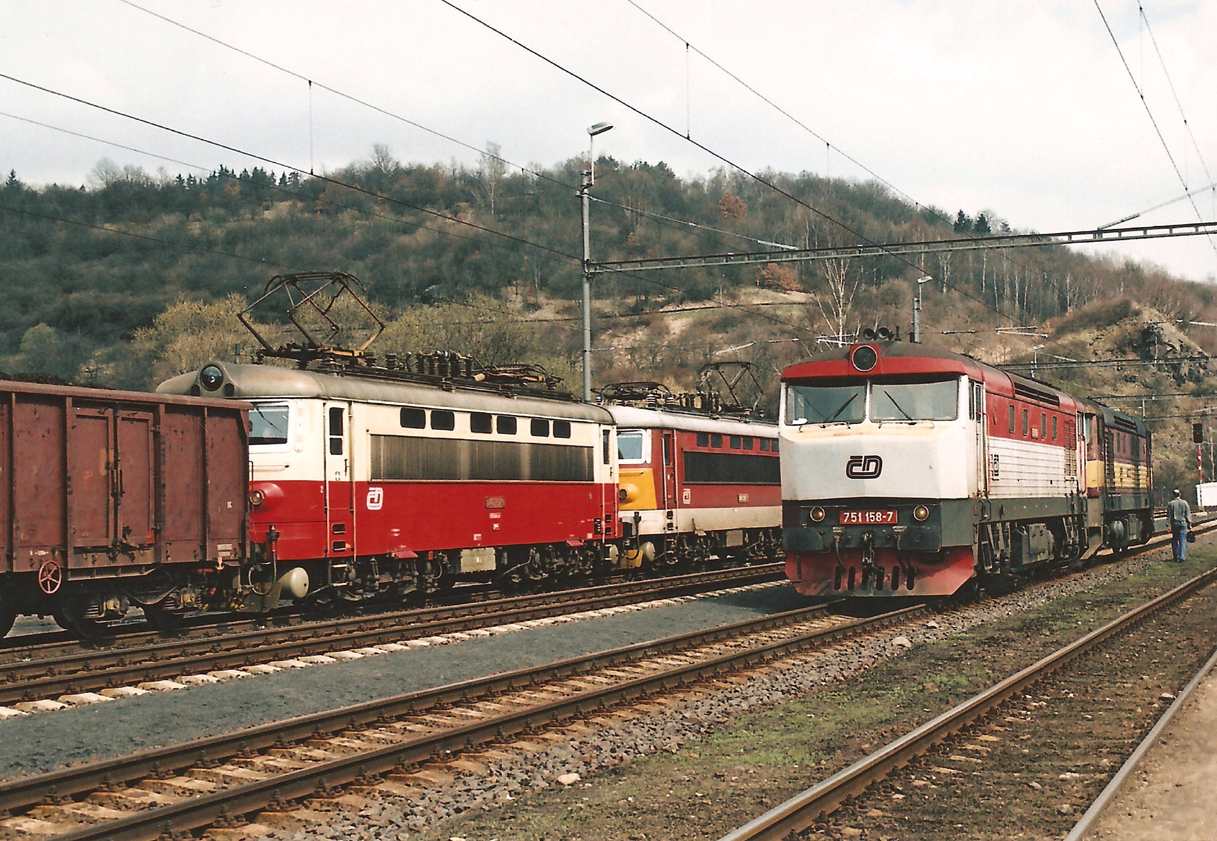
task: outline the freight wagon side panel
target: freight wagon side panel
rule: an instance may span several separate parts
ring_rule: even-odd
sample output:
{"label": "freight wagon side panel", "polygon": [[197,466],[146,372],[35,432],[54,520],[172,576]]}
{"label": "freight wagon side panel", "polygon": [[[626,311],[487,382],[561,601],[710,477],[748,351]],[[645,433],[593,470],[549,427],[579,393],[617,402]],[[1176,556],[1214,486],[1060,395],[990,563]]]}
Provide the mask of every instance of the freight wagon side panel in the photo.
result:
{"label": "freight wagon side panel", "polygon": [[16,573],[36,571],[44,561],[54,560],[62,565],[66,534],[66,429],[65,418],[67,404],[63,397],[41,394],[14,394],[9,405],[12,415],[10,508],[12,519],[13,569]]}
{"label": "freight wagon side panel", "polygon": [[207,540],[206,521],[207,504],[204,449],[205,444],[204,423],[205,417],[201,410],[176,406],[166,406],[162,414],[161,429],[161,470],[158,496],[162,501],[162,561],[168,563],[203,561],[207,556]]}
{"label": "freight wagon side panel", "polygon": [[249,479],[250,475],[247,430],[247,416],[244,411],[208,408],[206,415],[206,441],[204,453],[207,481],[206,493],[207,509],[208,559],[233,559],[243,554]]}

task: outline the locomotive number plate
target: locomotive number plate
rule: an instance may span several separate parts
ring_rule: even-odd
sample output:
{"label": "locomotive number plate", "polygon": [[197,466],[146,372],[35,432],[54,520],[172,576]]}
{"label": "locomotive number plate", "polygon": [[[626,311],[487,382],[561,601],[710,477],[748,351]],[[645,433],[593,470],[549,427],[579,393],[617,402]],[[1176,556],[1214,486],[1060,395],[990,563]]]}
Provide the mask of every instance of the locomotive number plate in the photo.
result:
{"label": "locomotive number plate", "polygon": [[839,516],[839,525],[896,525],[898,520],[896,510],[862,510],[860,511],[840,511]]}

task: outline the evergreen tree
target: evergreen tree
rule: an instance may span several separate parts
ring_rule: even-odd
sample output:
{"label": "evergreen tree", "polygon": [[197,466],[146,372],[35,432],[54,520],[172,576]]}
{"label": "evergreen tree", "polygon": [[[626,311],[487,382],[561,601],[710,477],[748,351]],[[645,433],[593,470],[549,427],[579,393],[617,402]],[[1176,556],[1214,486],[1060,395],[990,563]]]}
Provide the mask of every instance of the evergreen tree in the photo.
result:
{"label": "evergreen tree", "polygon": [[21,189],[22,185],[20,181],[17,177],[14,169],[11,169],[5,184],[5,188],[14,191]]}
{"label": "evergreen tree", "polygon": [[954,224],[953,229],[955,233],[970,233],[973,229],[973,223],[971,218],[960,209],[957,214]]}
{"label": "evergreen tree", "polygon": [[991,225],[985,213],[980,211],[973,226],[973,230],[976,234],[987,235],[992,233]]}

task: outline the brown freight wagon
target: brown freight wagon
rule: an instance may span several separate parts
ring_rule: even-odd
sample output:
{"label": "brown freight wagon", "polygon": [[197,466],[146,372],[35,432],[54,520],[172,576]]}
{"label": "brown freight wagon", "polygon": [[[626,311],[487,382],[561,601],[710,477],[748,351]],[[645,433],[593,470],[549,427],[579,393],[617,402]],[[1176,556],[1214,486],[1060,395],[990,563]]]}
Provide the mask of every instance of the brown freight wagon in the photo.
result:
{"label": "brown freight wagon", "polygon": [[0,637],[7,633],[18,613],[53,615],[60,624],[86,634],[100,621],[120,617],[133,605],[142,606],[153,621],[169,624],[183,611],[201,605],[224,569],[238,569],[247,555],[246,534],[248,459],[246,402],[36,384],[0,380]]}

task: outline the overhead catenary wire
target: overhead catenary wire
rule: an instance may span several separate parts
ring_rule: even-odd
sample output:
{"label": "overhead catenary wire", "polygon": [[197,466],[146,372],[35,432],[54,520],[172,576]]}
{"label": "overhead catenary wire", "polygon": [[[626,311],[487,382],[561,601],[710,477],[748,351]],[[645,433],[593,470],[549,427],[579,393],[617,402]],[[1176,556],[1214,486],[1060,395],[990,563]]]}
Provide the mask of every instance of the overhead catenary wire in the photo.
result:
{"label": "overhead catenary wire", "polygon": [[[843,221],[801,199],[782,187],[696,139],[684,135],[678,129],[537,50],[525,44],[506,32],[449,0],[439,0],[445,5],[479,25],[511,43],[543,62],[603,95],[650,123],[673,135],[682,139],[724,164],[838,227],[861,242],[872,246],[876,243]],[[985,300],[947,283],[957,293],[978,303],[1005,319],[1013,321],[1013,318]],[[925,269],[897,254],[891,254],[894,258],[923,274]]]}
{"label": "overhead catenary wire", "polygon": [[0,211],[106,233],[167,246],[176,250],[228,258],[256,264],[260,266],[269,267],[292,271],[293,267],[265,259],[215,249],[193,246],[150,235],[125,230],[115,227],[66,218],[58,215],[43,213],[23,208],[0,204]]}
{"label": "overhead catenary wire", "polygon": [[[11,75],[0,71],[0,77],[14,83],[149,126],[172,134],[209,145],[283,169],[293,171],[301,175],[309,175],[307,171],[300,167],[220,141],[162,123]],[[567,252],[528,239],[422,206],[323,174],[315,174],[309,176],[329,184],[460,225],[515,243],[582,263],[581,258]]]}
{"label": "overhead catenary wire", "polygon": [[[1191,125],[1186,115],[1176,88],[1145,11],[1143,3],[1138,2],[1138,10],[1151,40],[1152,45],[1162,68],[1182,121],[1192,142],[1193,147],[1205,173],[1207,179],[1211,182],[1215,181],[1204,155],[1197,141]],[[1211,183],[1210,188],[1217,190],[1217,183]]]}
{"label": "overhead catenary wire", "polygon": [[[1162,147],[1185,192],[1189,191],[1186,179],[1169,146],[1142,89],[1133,72],[1098,0],[1093,0],[1096,9],[1133,87],[1141,102]],[[1189,195],[1188,199],[1198,219],[1204,219],[1193,197]],[[1213,251],[1217,255],[1217,242],[1210,236],[1208,240]]]}
{"label": "overhead catenary wire", "polygon": [[626,0],[626,2],[686,46],[686,52],[692,51],[808,134],[824,144],[830,149],[835,150],[838,155],[861,169],[878,182],[920,208],[922,204],[908,193],[881,176],[871,168],[842,149],[839,145],[831,143],[827,138],[795,116],[772,99],[676,31],[670,26],[634,0]]}
{"label": "overhead catenary wire", "polygon": [[[285,268],[282,264],[222,251],[184,246],[168,240],[113,227],[10,207],[3,207],[8,211],[108,233],[163,244],[179,250],[204,253]],[[0,111],[1,116],[64,134],[118,148],[202,172],[216,172],[208,167],[141,148],[10,113]],[[807,302],[784,302],[725,303],[655,310],[634,314],[597,315],[600,320],[618,320],[632,318],[661,317],[685,313],[737,308],[750,310],[758,308],[800,306]],[[507,319],[489,319],[465,321],[444,321],[445,326],[462,326],[519,323],[557,323],[579,321],[579,316]],[[360,207],[359,212],[392,222],[427,230],[446,236],[461,239],[475,238]],[[290,198],[298,200],[299,196],[289,189],[268,185],[270,189],[286,193]],[[221,177],[239,181],[235,173],[215,173]],[[683,292],[680,288],[660,284],[666,291]],[[776,323],[791,326],[788,322],[779,319]]]}
{"label": "overhead catenary wire", "polygon": [[[0,116],[22,122],[52,131],[106,145],[216,176],[240,182],[240,178],[234,173],[221,171],[199,164],[193,163],[152,151],[15,114],[0,111]],[[357,208],[360,213],[411,227],[429,231],[452,238],[481,241],[476,237],[456,233],[397,216],[392,216],[367,208]],[[292,198],[297,200],[301,197],[291,190],[274,185],[268,185],[268,189],[287,194]],[[503,245],[491,239],[492,244]]]}
{"label": "overhead catenary wire", "polygon": [[[333,95],[364,107],[425,133],[572,192],[577,192],[578,187],[537,169],[513,161],[497,153],[480,147],[361,97],[330,85],[298,70],[293,69],[130,0],[117,0],[127,6],[296,79],[307,83],[309,94],[310,175],[313,175],[313,86]],[[776,244],[737,232],[727,231],[690,220],[677,218],[618,203],[609,199],[596,198],[602,203],[671,223],[734,236],[761,244]]]}

